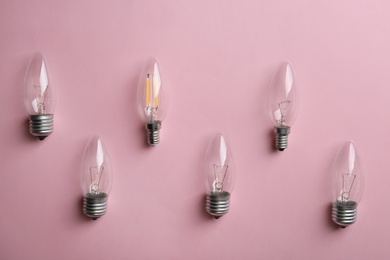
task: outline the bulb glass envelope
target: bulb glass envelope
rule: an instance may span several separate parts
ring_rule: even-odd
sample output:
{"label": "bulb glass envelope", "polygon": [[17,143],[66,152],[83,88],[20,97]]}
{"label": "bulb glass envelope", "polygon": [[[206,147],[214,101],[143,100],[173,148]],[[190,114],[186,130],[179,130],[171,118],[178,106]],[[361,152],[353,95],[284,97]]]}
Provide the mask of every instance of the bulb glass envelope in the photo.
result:
{"label": "bulb glass envelope", "polygon": [[55,109],[55,97],[54,88],[48,72],[47,65],[46,61],[41,53],[35,53],[29,64],[25,80],[25,95],[24,100],[25,106],[27,110],[30,115],[40,115],[53,114]]}
{"label": "bulb glass envelope", "polygon": [[298,99],[297,95],[296,84],[293,71],[291,64],[283,62],[280,67],[273,77],[270,87],[270,92],[268,97],[267,106],[267,110],[270,118],[274,126],[291,126],[295,122],[296,116],[298,112]]}
{"label": "bulb glass envelope", "polygon": [[332,188],[332,197],[333,201],[342,202],[340,203],[349,202],[354,202],[358,203],[362,197],[363,189],[363,174],[360,167],[359,157],[358,156],[355,145],[349,141],[342,146],[338,152],[333,165]]}
{"label": "bulb glass envelope", "polygon": [[102,141],[100,137],[94,136],[89,142],[85,150],[82,163],[81,176],[81,184],[84,196],[85,195],[92,197],[108,196],[110,192],[112,187],[112,179],[113,179],[111,166],[107,152]]}
{"label": "bulb glass envelope", "polygon": [[156,59],[151,56],[147,61],[140,75],[139,81],[138,85],[137,102],[138,111],[143,121],[146,123],[161,121],[164,119],[168,108],[168,98],[163,87],[160,68],[158,63]]}
{"label": "bulb glass envelope", "polygon": [[205,181],[206,189],[208,193],[220,193],[227,192],[231,193],[233,191],[235,183],[235,167],[231,152],[227,142],[226,138],[222,133],[218,133],[212,140],[209,145],[206,157],[206,171]]}

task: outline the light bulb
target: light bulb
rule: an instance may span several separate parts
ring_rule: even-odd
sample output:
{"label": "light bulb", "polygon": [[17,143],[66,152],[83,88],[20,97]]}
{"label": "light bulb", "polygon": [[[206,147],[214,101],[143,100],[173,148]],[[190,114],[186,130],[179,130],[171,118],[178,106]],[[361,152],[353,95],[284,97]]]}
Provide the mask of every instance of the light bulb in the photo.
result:
{"label": "light bulb", "polygon": [[41,53],[35,53],[29,64],[25,81],[25,95],[24,100],[27,111],[29,114],[29,129],[31,134],[37,137],[41,140],[43,140],[53,132],[53,115],[55,107],[55,98],[53,85],[48,76],[47,65],[43,56]]}
{"label": "light bulb", "polygon": [[276,135],[275,145],[278,150],[282,151],[288,147],[288,136],[290,133],[291,127],[295,120],[298,110],[296,87],[293,71],[291,64],[285,62],[275,74],[271,82],[270,93],[268,99],[267,109],[271,120],[274,125],[274,131]]}
{"label": "light bulb", "polygon": [[94,220],[106,214],[108,197],[111,190],[113,177],[110,162],[105,148],[100,137],[96,136],[91,139],[86,147],[83,158],[81,173],[81,184],[84,196],[83,205],[83,210],[84,214]]}
{"label": "light bulb", "polygon": [[231,153],[226,138],[222,133],[218,133],[212,140],[209,145],[206,160],[206,172],[205,181],[207,193],[206,198],[206,211],[217,219],[227,213],[230,207],[230,197],[234,187],[235,181],[235,168]]}
{"label": "light bulb", "polygon": [[160,70],[157,60],[152,57],[147,60],[139,79],[137,103],[139,113],[143,121],[145,122],[147,131],[147,141],[152,146],[156,146],[159,142],[159,132],[161,128],[161,124],[166,114],[168,107],[168,100],[163,88]]}
{"label": "light bulb", "polygon": [[363,190],[363,175],[359,165],[359,161],[355,145],[351,142],[346,142],[338,152],[333,165],[332,192],[333,196],[332,209],[332,220],[341,227],[346,227],[352,224],[356,221],[357,209],[357,205],[361,198]]}

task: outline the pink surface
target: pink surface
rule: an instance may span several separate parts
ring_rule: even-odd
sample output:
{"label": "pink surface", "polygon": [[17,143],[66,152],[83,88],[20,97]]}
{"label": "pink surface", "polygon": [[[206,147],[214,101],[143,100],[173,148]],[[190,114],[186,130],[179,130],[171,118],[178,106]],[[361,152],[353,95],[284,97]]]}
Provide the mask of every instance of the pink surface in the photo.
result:
{"label": "pink surface", "polygon": [[[0,155],[2,159],[0,186],[1,207],[0,228],[0,259],[319,259],[387,259],[390,252],[390,181],[389,168],[390,140],[388,136],[390,45],[390,4],[386,1],[307,1],[159,1],[24,1],[2,0],[0,4],[0,46],[1,116]],[[359,206],[358,221],[346,229],[335,228],[330,219],[330,186],[332,162],[340,145],[347,139],[355,140],[365,175],[365,193]],[[54,133],[42,142],[30,137],[27,128],[27,116],[23,103],[23,79],[29,59],[36,50],[44,52],[57,89],[57,102]],[[100,134],[110,154],[115,178],[107,215],[93,223],[82,214],[79,170],[85,145],[93,134]],[[211,219],[204,211],[204,155],[210,140],[220,129],[228,136],[237,169],[237,179],[230,212],[219,220]],[[282,153],[272,150],[271,124],[265,110],[269,82],[279,63],[287,59],[294,67],[300,95],[300,113],[290,135],[289,149]],[[170,96],[170,109],[163,124],[161,144],[154,148],[144,146],[145,133],[135,105],[138,77],[146,60],[152,54],[160,60],[162,76]]]}

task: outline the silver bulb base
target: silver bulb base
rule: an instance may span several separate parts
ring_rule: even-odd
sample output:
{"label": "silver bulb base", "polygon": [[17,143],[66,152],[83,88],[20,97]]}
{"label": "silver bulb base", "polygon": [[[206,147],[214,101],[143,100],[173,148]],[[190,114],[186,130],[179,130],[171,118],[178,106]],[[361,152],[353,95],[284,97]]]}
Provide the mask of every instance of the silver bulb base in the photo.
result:
{"label": "silver bulb base", "polygon": [[284,151],[287,148],[288,144],[288,136],[290,133],[290,126],[286,126],[282,125],[284,126],[279,126],[275,127],[274,131],[276,135],[275,143],[275,147],[280,151]]}
{"label": "silver bulb base", "polygon": [[149,145],[154,147],[155,146],[159,143],[160,137],[159,132],[161,128],[161,121],[154,121],[146,124],[147,134],[147,140]]}
{"label": "silver bulb base", "polygon": [[332,204],[332,220],[338,225],[343,228],[344,228],[354,223],[355,223],[357,215],[357,202],[351,201],[344,202],[340,201],[334,201]]}
{"label": "silver bulb base", "polygon": [[230,204],[230,194],[231,193],[223,191],[225,192],[209,192],[206,196],[206,209],[209,214],[213,216],[217,219],[229,212]]}
{"label": "silver bulb base", "polygon": [[93,220],[95,220],[106,214],[107,208],[107,204],[108,196],[106,193],[102,193],[96,194],[87,193],[84,195],[83,206],[83,210],[84,214]]}
{"label": "silver bulb base", "polygon": [[30,115],[29,118],[29,130],[32,135],[39,138],[41,140],[43,140],[53,132],[54,126],[53,118],[53,114],[45,114],[41,115]]}

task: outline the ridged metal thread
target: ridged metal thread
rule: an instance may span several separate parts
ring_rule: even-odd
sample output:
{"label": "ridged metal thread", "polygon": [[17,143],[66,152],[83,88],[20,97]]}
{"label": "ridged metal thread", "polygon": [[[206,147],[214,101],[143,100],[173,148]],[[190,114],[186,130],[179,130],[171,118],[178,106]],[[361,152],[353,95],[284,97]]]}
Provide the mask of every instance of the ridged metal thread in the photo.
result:
{"label": "ridged metal thread", "polygon": [[206,209],[209,214],[213,216],[217,219],[222,216],[229,212],[230,204],[230,193],[228,192],[217,193],[215,192],[211,192],[206,195]]}
{"label": "ridged metal thread", "polygon": [[29,120],[29,127],[30,133],[34,136],[38,137],[41,140],[43,140],[49,135],[53,132],[54,126],[53,118],[53,114],[47,114],[43,115],[30,115]]}
{"label": "ridged metal thread", "polygon": [[84,195],[83,206],[83,211],[85,215],[89,217],[93,220],[95,220],[102,216],[106,214],[107,208],[107,203],[108,195],[105,193],[100,193],[96,195],[90,194],[92,193],[88,193]]}
{"label": "ridged metal thread", "polygon": [[353,201],[342,202],[340,201],[334,201],[332,204],[332,220],[341,227],[346,227],[352,224],[356,221],[357,213],[357,203]]}
{"label": "ridged metal thread", "polygon": [[288,126],[277,126],[279,127],[275,127],[274,131],[276,135],[275,144],[276,148],[280,151],[282,151],[286,149],[288,145],[288,136],[290,132],[290,127]]}
{"label": "ridged metal thread", "polygon": [[147,133],[147,138],[148,144],[152,146],[156,146],[159,142],[159,131],[161,128],[161,123],[160,121],[156,121],[156,122],[147,123],[146,125]]}

